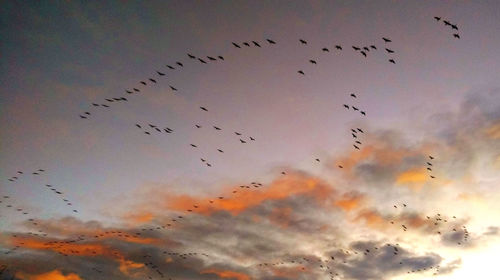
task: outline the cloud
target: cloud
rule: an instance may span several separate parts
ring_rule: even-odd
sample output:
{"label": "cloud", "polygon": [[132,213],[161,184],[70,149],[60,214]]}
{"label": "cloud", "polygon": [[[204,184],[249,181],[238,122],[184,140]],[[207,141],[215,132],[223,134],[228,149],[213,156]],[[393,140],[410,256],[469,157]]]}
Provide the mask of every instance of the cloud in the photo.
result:
{"label": "cloud", "polygon": [[81,279],[77,274],[71,273],[64,275],[61,271],[57,270],[54,270],[49,272],[40,274],[32,275],[21,272],[17,273],[16,276],[17,277],[22,280],[81,280]]}

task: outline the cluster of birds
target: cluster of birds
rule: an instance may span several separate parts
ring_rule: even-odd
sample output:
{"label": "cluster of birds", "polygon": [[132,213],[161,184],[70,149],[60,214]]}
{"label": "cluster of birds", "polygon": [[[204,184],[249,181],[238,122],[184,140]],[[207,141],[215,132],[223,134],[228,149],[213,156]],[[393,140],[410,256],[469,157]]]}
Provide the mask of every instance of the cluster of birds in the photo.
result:
{"label": "cluster of birds", "polygon": [[[17,173],[16,175],[9,178],[8,177],[8,181],[13,182],[14,182],[21,178],[21,176],[25,174],[23,171],[17,171]],[[45,170],[43,169],[39,169],[30,173],[33,175],[39,175],[45,172]]]}
{"label": "cluster of birds", "polygon": [[[353,45],[352,47],[354,51],[358,52],[365,57],[367,57],[369,52],[378,50],[376,45],[372,44],[371,45],[362,47],[356,46]],[[385,48],[386,54],[391,55],[395,53],[395,51],[391,49],[387,48]],[[317,65],[319,60],[315,59],[309,59],[309,63],[313,65]],[[341,45],[335,45],[334,47],[336,51],[342,51],[343,49]],[[388,43],[392,42],[392,40],[388,38],[382,37],[382,39],[384,43]],[[299,39],[299,42],[303,45],[307,45],[308,43],[307,41],[303,39]],[[320,51],[329,53],[330,49],[326,47],[323,47]],[[389,57],[388,60],[389,62],[394,64],[396,63],[393,57]],[[301,69],[296,72],[302,75],[305,75],[305,72]]]}
{"label": "cluster of birds", "polygon": [[[353,105],[343,104],[343,107],[348,110],[351,109],[356,112],[359,112],[361,115],[366,116],[366,112]],[[351,97],[355,99],[357,98],[357,95],[353,93],[351,93],[350,96]]]}
{"label": "cluster of birds", "polygon": [[427,157],[429,157],[429,161],[426,162],[426,169],[429,173],[430,178],[434,179],[437,178],[433,175],[432,171],[433,173],[432,167],[433,169],[433,165],[432,161],[434,160],[434,157],[430,155]]}
{"label": "cluster of birds", "polygon": [[[452,32],[454,38],[460,39],[460,36],[458,32],[458,27],[457,25],[452,23],[448,20],[443,19],[443,22],[445,26],[449,26],[451,28]],[[434,19],[438,22],[442,21],[441,20],[441,17],[435,16]]]}

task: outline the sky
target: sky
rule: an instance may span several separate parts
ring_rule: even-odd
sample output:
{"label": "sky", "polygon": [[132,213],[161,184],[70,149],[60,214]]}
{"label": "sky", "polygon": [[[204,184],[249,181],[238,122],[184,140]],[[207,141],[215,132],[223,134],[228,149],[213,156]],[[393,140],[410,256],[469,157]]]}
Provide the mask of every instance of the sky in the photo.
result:
{"label": "sky", "polygon": [[275,280],[308,279],[398,280],[403,279],[497,279],[497,261],[500,257],[500,83],[498,77],[500,70],[500,3],[496,1],[135,1],[3,1],[0,10],[0,279],[42,280],[125,279]]}

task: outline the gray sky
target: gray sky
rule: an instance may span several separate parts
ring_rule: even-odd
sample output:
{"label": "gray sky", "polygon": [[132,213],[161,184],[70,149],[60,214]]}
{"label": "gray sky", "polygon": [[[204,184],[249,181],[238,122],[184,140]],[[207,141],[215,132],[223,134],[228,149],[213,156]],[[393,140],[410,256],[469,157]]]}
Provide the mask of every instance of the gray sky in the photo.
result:
{"label": "gray sky", "polygon": [[[500,215],[497,204],[500,162],[500,94],[499,86],[500,4],[496,1],[455,2],[407,1],[172,1],[70,3],[5,2],[1,4],[0,95],[0,170],[2,202],[0,216],[0,249],[5,252],[20,244],[12,235],[24,236],[32,241],[70,240],[76,236],[113,229],[133,233],[142,228],[155,228],[197,203],[189,223],[168,233],[157,231],[148,232],[155,241],[136,242],[111,238],[105,241],[79,241],[119,249],[122,257],[103,252],[102,259],[79,254],[60,267],[56,248],[40,248],[26,241],[20,250],[1,259],[19,279],[45,279],[42,273],[74,273],[83,279],[96,279],[96,266],[111,279],[140,279],[153,274],[142,257],[147,251],[166,275],[179,279],[330,279],[311,261],[304,270],[289,264],[260,269],[258,263],[297,258],[327,258],[342,248],[367,248],[399,243],[405,259],[404,268],[387,265],[393,257],[383,252],[352,259],[346,264],[329,264],[345,279],[399,279],[410,270],[442,265],[441,279],[469,277],[467,270],[491,257],[485,248],[499,245],[494,222]],[[457,226],[471,229],[470,245],[454,248],[462,236],[443,229],[442,238],[419,219],[438,214],[457,217]],[[208,260],[198,256],[185,263],[162,257],[165,247],[184,252],[204,251],[212,256]],[[135,124],[169,127],[174,132],[144,134]],[[28,218],[37,219],[47,236],[32,236]],[[406,232],[388,227],[392,218],[415,227]],[[21,270],[39,254],[46,254],[47,264]],[[430,154],[436,158],[432,173],[436,180],[431,180],[425,166]],[[202,208],[201,203],[220,195],[227,200]],[[351,47],[376,45],[364,57]],[[254,181],[264,184],[258,188],[231,190]],[[365,132],[353,140],[350,129],[361,128]],[[458,26],[458,32],[443,24],[445,18]],[[106,98],[126,97],[128,101],[109,103]],[[423,280],[430,275],[427,270],[412,277]],[[203,58],[207,64],[188,58],[187,53]],[[111,108],[93,107],[90,103],[109,104]],[[366,112],[366,117],[351,109],[353,105]],[[78,117],[86,111],[91,113],[87,120]],[[126,94],[135,87],[141,94]],[[360,151],[352,147],[357,138]],[[44,168],[39,176],[30,173]],[[404,200],[409,207],[399,210]],[[386,44],[381,37],[393,40]],[[394,50],[390,55],[383,48]]]}

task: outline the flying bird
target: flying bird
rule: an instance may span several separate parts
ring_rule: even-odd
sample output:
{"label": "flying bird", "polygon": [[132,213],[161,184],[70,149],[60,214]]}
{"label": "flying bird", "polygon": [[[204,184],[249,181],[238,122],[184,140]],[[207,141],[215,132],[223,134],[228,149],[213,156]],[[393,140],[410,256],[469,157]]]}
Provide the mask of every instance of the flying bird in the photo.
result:
{"label": "flying bird", "polygon": [[276,42],[270,39],[266,39],[269,44],[276,44]]}
{"label": "flying bird", "polygon": [[234,132],[236,135],[241,136],[241,133],[237,132]]}
{"label": "flying bird", "polygon": [[243,42],[243,43],[245,46],[250,47],[250,44],[247,42]]}
{"label": "flying bird", "polygon": [[313,64],[317,64],[318,63],[314,60],[309,60],[309,62]]}
{"label": "flying bird", "polygon": [[176,69],[174,67],[170,65],[166,65],[169,69],[174,70]]}
{"label": "flying bird", "polygon": [[449,21],[445,20],[443,20],[444,24],[446,25],[450,25],[451,27],[451,23]]}
{"label": "flying bird", "polygon": [[237,48],[241,48],[239,45],[233,42],[232,41],[233,46]]}
{"label": "flying bird", "polygon": [[258,47],[261,47],[261,45],[257,42],[256,41],[252,41],[253,44]]}
{"label": "flying bird", "polygon": [[343,104],[343,106],[348,109],[349,109],[349,106],[347,104]]}
{"label": "flying bird", "polygon": [[388,43],[386,42],[393,42],[388,38],[382,37],[382,40],[383,38],[384,42]]}
{"label": "flying bird", "polygon": [[199,61],[204,64],[207,64],[207,62],[200,58],[198,58]]}
{"label": "flying bird", "polygon": [[247,142],[241,139],[239,139],[241,143],[247,143]]}
{"label": "flying bird", "polygon": [[336,45],[335,48],[338,50],[342,50],[342,47],[340,45]]}
{"label": "flying bird", "polygon": [[219,59],[224,60],[224,57],[220,56],[218,56]]}
{"label": "flying bird", "polygon": [[223,153],[223,150],[219,149],[216,150],[219,151],[221,153]]}
{"label": "flying bird", "polygon": [[213,126],[213,128],[217,130],[221,130],[222,129],[216,126]]}
{"label": "flying bird", "polygon": [[329,49],[327,48],[322,48],[322,51],[327,52],[329,52]]}
{"label": "flying bird", "polygon": [[150,81],[154,83],[157,83],[156,80],[155,80],[151,78],[149,78]]}
{"label": "flying bird", "polygon": [[200,107],[200,109],[204,111],[209,111],[204,107]]}
{"label": "flying bird", "polygon": [[299,70],[298,73],[304,75],[305,75],[303,71],[301,70]]}
{"label": "flying bird", "polygon": [[353,46],[352,47],[353,49],[357,51],[361,50],[360,49],[359,47]]}
{"label": "flying bird", "polygon": [[248,138],[252,141],[255,141],[255,138],[251,137]]}
{"label": "flying bird", "polygon": [[454,29],[458,31],[458,26],[456,24],[452,24],[451,26],[453,30]]}
{"label": "flying bird", "polygon": [[140,81],[141,84],[146,85],[147,85],[146,82],[142,81]]}
{"label": "flying bird", "polygon": [[178,90],[174,87],[170,85],[168,86],[172,89],[170,90],[176,91]]}
{"label": "flying bird", "polygon": [[386,48],[384,49],[389,53],[394,53],[394,51],[390,49]]}
{"label": "flying bird", "polygon": [[440,21],[441,19],[441,17],[434,16],[436,17],[433,18],[437,21]]}
{"label": "flying bird", "polygon": [[389,59],[388,61],[394,64],[395,64],[395,63],[394,59]]}
{"label": "flying bird", "polygon": [[364,111],[360,111],[360,113],[365,116],[366,116],[366,113]]}
{"label": "flying bird", "polygon": [[371,45],[370,48],[377,50],[376,46],[375,45]]}
{"label": "flying bird", "polygon": [[303,40],[304,39],[299,39],[300,43],[305,44],[307,44],[307,41]]}
{"label": "flying bird", "polygon": [[212,61],[216,61],[216,59],[210,56],[207,56],[208,59]]}
{"label": "flying bird", "polygon": [[456,38],[459,39],[460,39],[460,37],[458,33],[456,33],[452,35]]}
{"label": "flying bird", "polygon": [[183,64],[180,62],[176,62],[176,64],[182,67],[183,67]]}
{"label": "flying bird", "polygon": [[365,57],[367,57],[367,54],[363,51],[359,52]]}
{"label": "flying bird", "polygon": [[196,58],[194,55],[188,53],[189,54],[187,54],[189,58],[193,59],[197,59]]}

